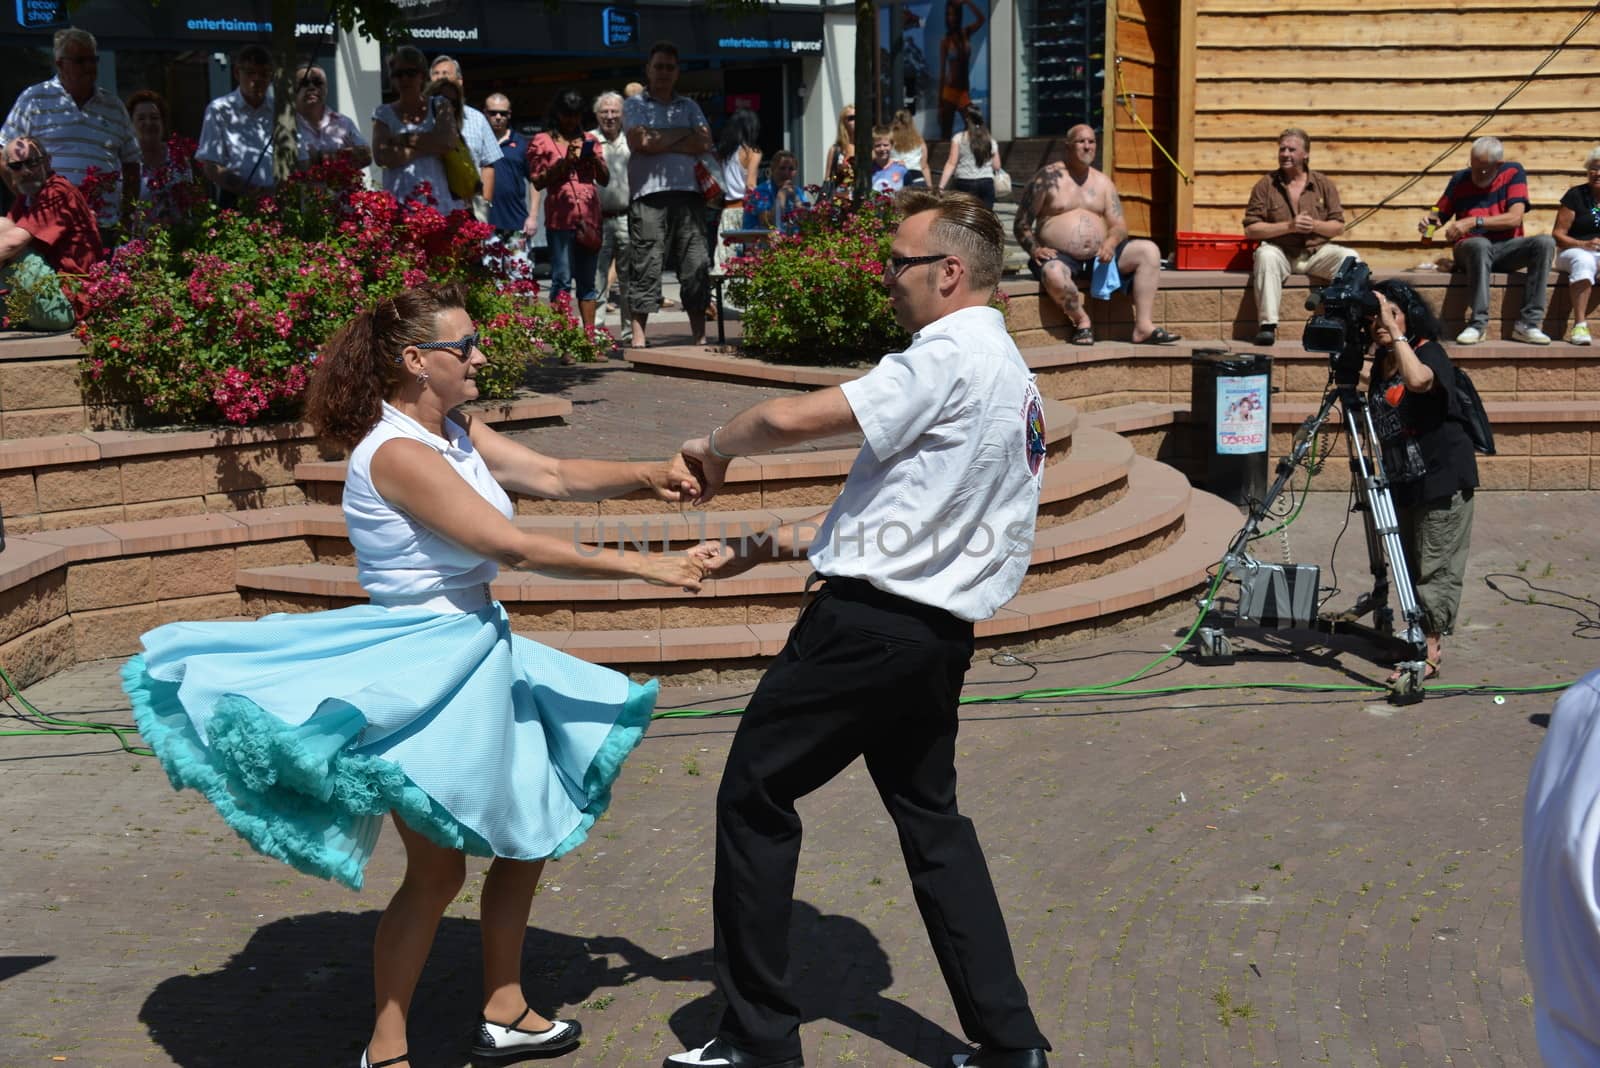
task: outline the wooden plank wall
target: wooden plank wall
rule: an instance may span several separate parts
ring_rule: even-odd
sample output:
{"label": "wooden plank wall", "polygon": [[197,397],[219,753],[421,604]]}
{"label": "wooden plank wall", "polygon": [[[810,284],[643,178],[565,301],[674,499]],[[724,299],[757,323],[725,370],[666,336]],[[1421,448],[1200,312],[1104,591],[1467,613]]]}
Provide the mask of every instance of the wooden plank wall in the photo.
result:
{"label": "wooden plank wall", "polygon": [[[1178,42],[1176,4],[1171,0],[1108,0],[1106,78],[1108,82],[1106,112],[1110,136],[1109,154],[1105,152],[1106,132],[1101,133],[1102,155],[1109,158],[1108,172],[1117,186],[1132,234],[1153,237],[1171,253],[1176,219],[1175,170],[1133,118],[1123,101],[1115,97],[1121,88],[1131,93],[1139,116],[1174,157],[1178,154],[1176,114]],[[1117,82],[1119,57],[1121,81]]]}
{"label": "wooden plank wall", "polygon": [[[1179,212],[1177,230],[1237,234],[1252,183],[1275,166],[1276,135],[1287,126],[1303,127],[1313,138],[1311,166],[1332,176],[1340,188],[1348,222],[1385,199],[1466,133],[1536,67],[1593,6],[1592,0],[1186,0],[1194,5],[1193,55],[1195,111],[1183,132],[1195,171],[1192,213]],[[1503,139],[1507,159],[1520,161],[1528,170],[1533,207],[1527,230],[1549,233],[1561,193],[1583,179],[1583,159],[1600,137],[1600,21],[1598,16],[1541,73],[1478,132]],[[1461,144],[1422,178],[1342,238],[1379,266],[1408,267],[1439,256],[1439,247],[1420,245],[1415,223],[1442,191],[1452,172],[1466,165],[1470,148]]]}

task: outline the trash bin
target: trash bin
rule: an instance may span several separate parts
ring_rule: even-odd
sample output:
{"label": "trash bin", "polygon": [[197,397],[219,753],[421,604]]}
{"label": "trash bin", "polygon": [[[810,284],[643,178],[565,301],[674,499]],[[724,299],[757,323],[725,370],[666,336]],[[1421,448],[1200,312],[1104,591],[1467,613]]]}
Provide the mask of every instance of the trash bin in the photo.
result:
{"label": "trash bin", "polygon": [[1205,489],[1240,506],[1264,498],[1268,485],[1272,356],[1264,353],[1240,353],[1216,349],[1197,349],[1192,353],[1191,418],[1194,448]]}

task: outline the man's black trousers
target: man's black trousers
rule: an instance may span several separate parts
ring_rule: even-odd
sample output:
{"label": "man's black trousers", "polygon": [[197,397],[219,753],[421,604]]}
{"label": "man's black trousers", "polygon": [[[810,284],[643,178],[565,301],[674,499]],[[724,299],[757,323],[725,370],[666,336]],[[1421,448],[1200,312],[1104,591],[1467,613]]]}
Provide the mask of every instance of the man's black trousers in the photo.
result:
{"label": "man's black trousers", "polygon": [[1015,967],[1007,931],[975,829],[957,809],[954,759],[960,689],[973,652],[973,626],[945,612],[884,593],[859,580],[829,578],[802,613],[782,652],[764,676],[738,727],[718,794],[714,907],[716,967],[720,986],[729,1003],[718,1034],[746,1052],[772,1058],[799,1056],[801,1013],[790,992],[788,951],[793,894],[802,833],[794,802],[834,778],[861,755],[897,829],[915,898],[966,1036],[988,1048],[1046,1048]]}

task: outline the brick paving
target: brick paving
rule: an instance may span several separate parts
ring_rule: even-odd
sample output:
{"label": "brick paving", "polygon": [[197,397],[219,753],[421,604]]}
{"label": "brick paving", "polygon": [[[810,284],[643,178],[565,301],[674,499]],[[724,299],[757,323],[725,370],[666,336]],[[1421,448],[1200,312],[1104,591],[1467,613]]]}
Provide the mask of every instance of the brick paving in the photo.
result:
{"label": "brick paving", "polygon": [[[1059,1065],[1535,1065],[1529,987],[1521,961],[1518,909],[1521,791],[1553,696],[1438,696],[1401,708],[1370,695],[1228,689],[1209,692],[968,706],[959,751],[963,803],[984,839],[1024,974]],[[153,761],[127,756],[99,736],[0,738],[0,1065],[354,1066],[369,1025],[371,931],[403,868],[397,838],[384,835],[360,895],[299,874],[242,846],[198,795],[173,793]],[[659,721],[618,782],[613,809],[581,850],[549,868],[530,923],[526,989],[539,1008],[581,1018],[587,1036],[570,1065],[644,1066],[706,1034],[719,1009],[709,964],[712,803],[735,721],[716,718]],[[890,826],[859,763],[800,806],[808,831],[796,893],[794,975],[808,1019],[803,1034],[808,1065],[933,1065],[959,1046],[959,1028],[923,935]],[[1576,629],[1598,609],[1527,586],[1589,594],[1600,540],[1600,499],[1591,494],[1481,494],[1460,632],[1447,649],[1444,682],[1526,684],[1577,677],[1598,658]],[[647,377],[617,364],[567,370],[574,426],[528,431],[530,443],[567,455],[659,455],[726,406],[732,412],[767,390]],[[412,1029],[415,1068],[465,1064],[478,991],[475,910],[483,866],[478,863],[444,923],[419,994]],[[1117,679],[1168,649],[1188,622],[1178,613],[1081,643],[1027,654],[1036,664],[977,664],[969,695]],[[1262,653],[1224,668],[1167,660],[1148,684],[1371,681],[1384,673],[1358,640],[1251,642]],[[83,664],[26,691],[39,708],[68,718],[129,720],[112,661]],[[1343,518],[1344,496],[1314,493],[1291,531],[1294,560],[1327,563]],[[664,690],[662,707],[731,708],[744,696],[734,682]],[[1363,547],[1358,524],[1337,543],[1339,606],[1362,588]]]}

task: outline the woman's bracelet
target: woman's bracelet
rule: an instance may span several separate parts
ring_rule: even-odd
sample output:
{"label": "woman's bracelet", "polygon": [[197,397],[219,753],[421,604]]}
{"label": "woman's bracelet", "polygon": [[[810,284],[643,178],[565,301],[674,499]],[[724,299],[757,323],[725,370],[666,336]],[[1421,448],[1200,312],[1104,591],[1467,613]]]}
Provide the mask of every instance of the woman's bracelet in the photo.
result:
{"label": "woman's bracelet", "polygon": [[731,454],[727,454],[718,449],[716,442],[716,433],[724,428],[720,426],[711,431],[708,440],[710,452],[717,458],[725,460],[731,460],[736,457]]}

